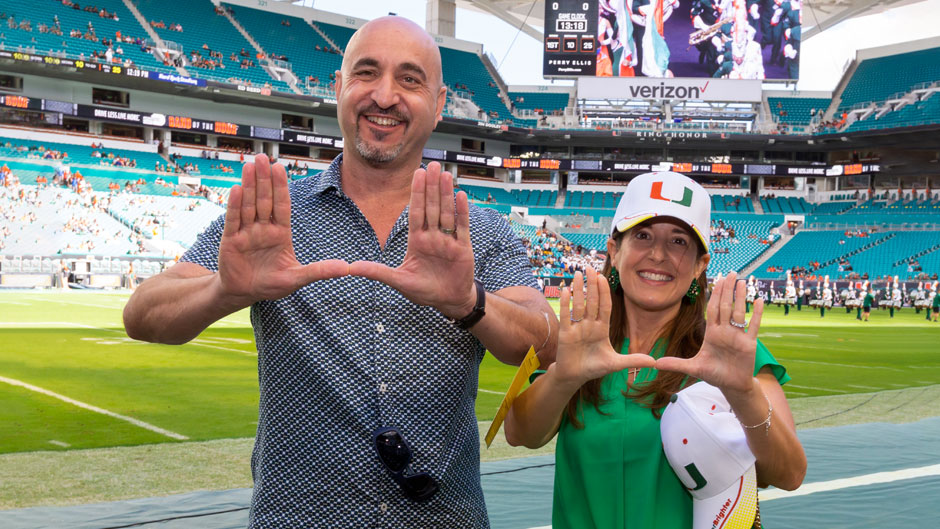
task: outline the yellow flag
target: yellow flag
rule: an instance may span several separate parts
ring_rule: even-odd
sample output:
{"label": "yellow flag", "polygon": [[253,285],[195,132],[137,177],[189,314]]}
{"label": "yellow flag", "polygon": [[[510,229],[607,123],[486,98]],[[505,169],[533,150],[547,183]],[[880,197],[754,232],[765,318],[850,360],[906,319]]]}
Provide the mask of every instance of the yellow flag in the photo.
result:
{"label": "yellow flag", "polygon": [[494,419],[485,437],[485,442],[488,449],[503,422],[514,400],[522,388],[524,384],[535,370],[541,365],[533,347],[530,347],[529,351],[519,367],[501,403]]}

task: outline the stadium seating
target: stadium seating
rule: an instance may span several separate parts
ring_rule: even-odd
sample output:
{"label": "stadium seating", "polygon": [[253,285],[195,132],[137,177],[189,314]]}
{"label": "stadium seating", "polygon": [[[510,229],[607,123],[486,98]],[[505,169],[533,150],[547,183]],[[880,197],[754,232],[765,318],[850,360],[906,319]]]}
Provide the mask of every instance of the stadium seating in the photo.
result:
{"label": "stadium seating", "polygon": [[839,109],[848,109],[859,103],[882,101],[896,94],[908,91],[917,84],[925,82],[932,82],[940,79],[940,48],[927,49],[883,57],[863,60],[858,66],[842,93]]}
{"label": "stadium seating", "polygon": [[[517,109],[531,110],[542,109],[546,114],[550,114],[554,111],[562,111],[568,106],[569,95],[565,93],[525,92],[510,91],[508,93],[510,100]],[[518,98],[522,99],[521,103]]]}
{"label": "stadium seating", "polygon": [[458,187],[467,193],[470,200],[486,203],[491,203],[518,206],[524,205],[515,194],[498,187],[491,187],[462,184]]}
{"label": "stadium seating", "polygon": [[[57,151],[67,154],[67,158],[61,161],[66,164],[82,164],[94,166],[106,165],[114,167],[114,160],[107,155],[112,154],[117,158],[124,158],[136,161],[136,168],[142,170],[152,170],[157,163],[166,164],[166,160],[156,153],[123,149],[101,148],[93,149],[89,146],[41,141],[34,141],[0,137],[0,156],[22,160],[41,159],[55,160],[50,151]],[[96,151],[101,157],[93,156]],[[16,149],[23,146],[26,150]],[[50,152],[46,159],[46,152]]]}
{"label": "stadium seating", "polygon": [[777,197],[773,198],[761,197],[760,202],[763,209],[766,213],[801,214],[807,214],[813,207],[801,197]]}
{"label": "stadium seating", "polygon": [[14,188],[0,187],[0,209],[5,213],[0,215],[0,230],[9,229],[11,234],[4,238],[4,255],[46,256],[59,254],[124,255],[136,252],[138,247],[129,230],[111,216],[92,205],[90,196],[81,197],[65,188],[46,187],[41,189],[36,186],[24,185],[25,199],[16,199]]}
{"label": "stadium seating", "polygon": [[[231,77],[248,81],[257,86],[268,84],[274,89],[287,92],[292,92],[287,84],[272,78],[265,72],[257,58],[255,49],[226,17],[215,13],[215,7],[210,0],[189,0],[182,2],[167,2],[159,0],[134,0],[139,11],[150,22],[163,22],[167,28],[153,27],[154,31],[165,41],[171,41],[181,45],[187,57],[194,51],[200,53],[204,58],[209,59],[209,50],[220,52],[224,56],[221,61],[225,68],[215,69],[200,68],[190,65],[185,69],[193,76],[228,83]],[[239,67],[242,57],[238,56],[241,50],[247,51],[255,66],[244,68]],[[180,24],[184,31],[176,31],[169,29],[172,24]],[[236,61],[229,60],[232,53],[236,54]]]}
{"label": "stadium seating", "polygon": [[533,189],[534,190],[512,190],[511,193],[520,204],[527,206],[548,206],[553,207],[557,198],[557,191]]}
{"label": "stadium seating", "polygon": [[[587,208],[598,209],[607,208],[613,210],[614,211],[623,193],[609,192],[579,191],[570,191],[566,191],[565,204],[565,208]],[[609,214],[613,216],[613,211]]]}
{"label": "stadium seating", "polygon": [[[511,120],[512,116],[505,104],[499,97],[499,90],[490,74],[479,56],[473,53],[442,47],[441,52],[444,82],[451,88],[459,83],[467,87],[465,91],[470,94],[472,100],[485,112],[496,112],[498,120]],[[535,120],[531,120],[534,126]]]}
{"label": "stadium seating", "polygon": [[877,112],[871,113],[867,118],[853,122],[844,132],[850,132],[881,129],[888,129],[928,125],[940,123],[940,96],[933,94],[926,99],[915,103],[906,105],[898,110],[890,111],[878,118]]}
{"label": "stadium seating", "polygon": [[771,113],[776,121],[793,125],[808,125],[815,116],[822,116],[831,103],[831,99],[827,98],[772,97],[768,97],[768,103]]}
{"label": "stadium seating", "polygon": [[202,198],[191,198],[127,194],[118,194],[111,199],[108,211],[116,218],[147,238],[158,238],[177,242],[187,248],[195,242],[197,236],[214,220],[224,212],[222,208]]}
{"label": "stadium seating", "polygon": [[[50,1],[34,1],[0,0],[0,12],[14,15],[17,22],[29,20],[33,31],[9,28],[6,21],[3,22],[2,41],[6,50],[34,50],[37,54],[63,55],[76,59],[91,59],[93,53],[104,54],[108,48],[100,43],[102,38],[114,39],[118,31],[123,36],[145,40],[149,38],[122,0],[102,0],[94,2],[94,6],[116,15],[118,20],[102,17],[96,12],[91,12],[80,9],[71,9],[61,6],[53,8]],[[142,50],[140,45],[115,42],[114,49],[122,47],[123,55],[114,54],[116,59],[130,59],[137,67],[147,70],[176,74],[175,68],[165,66],[150,53]],[[84,34],[89,31],[89,23],[93,28],[97,41],[69,37],[71,30],[79,30]],[[62,36],[39,32],[39,24],[53,27],[57,16]]]}
{"label": "stadium seating", "polygon": [[754,213],[754,208],[750,198],[751,197],[735,195],[723,195],[711,194],[712,212],[735,212]]}
{"label": "stadium seating", "polygon": [[[234,11],[236,20],[245,28],[267,53],[272,53],[286,57],[294,73],[300,80],[300,85],[305,85],[304,80],[310,76],[316,77],[322,87],[329,86],[330,76],[341,67],[342,55],[325,51],[332,47],[313,27],[301,18],[278,14],[267,11],[223,4]],[[342,50],[348,41],[348,36],[336,43]],[[318,45],[322,50],[317,50]]]}
{"label": "stadium seating", "polygon": [[[880,243],[889,233],[876,233],[861,237],[855,236],[849,237],[842,231],[803,231],[798,233],[768,260],[762,264],[762,268],[759,272],[761,276],[781,279],[785,277],[784,270],[796,267],[803,267],[811,271],[810,262],[818,262],[824,266],[814,273],[818,275],[828,274],[836,278],[838,263],[831,261],[861,249],[866,246]],[[767,272],[770,267],[776,268],[777,272]]]}

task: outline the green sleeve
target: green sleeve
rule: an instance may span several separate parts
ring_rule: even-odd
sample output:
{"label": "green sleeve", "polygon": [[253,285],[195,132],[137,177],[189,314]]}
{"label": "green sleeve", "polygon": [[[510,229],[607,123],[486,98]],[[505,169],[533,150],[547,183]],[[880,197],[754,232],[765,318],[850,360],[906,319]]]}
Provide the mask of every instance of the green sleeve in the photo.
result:
{"label": "green sleeve", "polygon": [[546,370],[542,369],[537,369],[539,370],[536,370],[530,375],[529,380],[529,384],[531,384],[540,376],[546,373]]}
{"label": "green sleeve", "polygon": [[785,367],[778,363],[774,357],[764,344],[758,338],[755,359],[754,375],[756,376],[761,369],[766,366],[770,367],[781,386],[790,381],[791,377],[788,375]]}

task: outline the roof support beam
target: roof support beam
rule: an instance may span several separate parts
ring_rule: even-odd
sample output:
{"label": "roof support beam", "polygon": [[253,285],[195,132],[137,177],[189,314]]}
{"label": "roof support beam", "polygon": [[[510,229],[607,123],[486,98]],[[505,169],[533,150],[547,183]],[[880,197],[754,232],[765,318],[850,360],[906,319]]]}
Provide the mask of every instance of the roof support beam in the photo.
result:
{"label": "roof support beam", "polygon": [[528,24],[524,23],[522,18],[489,0],[472,0],[471,4],[479,9],[491,14],[502,20],[508,24],[516,28],[520,28],[527,35],[539,42],[543,42],[543,33]]}

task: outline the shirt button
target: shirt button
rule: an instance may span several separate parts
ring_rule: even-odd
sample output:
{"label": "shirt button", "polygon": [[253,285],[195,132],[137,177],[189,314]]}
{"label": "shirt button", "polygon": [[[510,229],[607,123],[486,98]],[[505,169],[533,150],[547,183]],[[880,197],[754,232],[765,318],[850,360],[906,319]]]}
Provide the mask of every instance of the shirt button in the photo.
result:
{"label": "shirt button", "polygon": [[380,323],[379,322],[376,326],[376,331],[381,334],[382,333],[384,333],[384,325]]}
{"label": "shirt button", "polygon": [[388,508],[387,504],[383,502],[379,504],[379,509],[382,513],[386,513],[388,509]]}
{"label": "shirt button", "polygon": [[379,386],[379,390],[381,393],[385,393],[387,390],[387,384],[385,383],[380,383]]}

